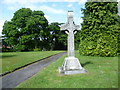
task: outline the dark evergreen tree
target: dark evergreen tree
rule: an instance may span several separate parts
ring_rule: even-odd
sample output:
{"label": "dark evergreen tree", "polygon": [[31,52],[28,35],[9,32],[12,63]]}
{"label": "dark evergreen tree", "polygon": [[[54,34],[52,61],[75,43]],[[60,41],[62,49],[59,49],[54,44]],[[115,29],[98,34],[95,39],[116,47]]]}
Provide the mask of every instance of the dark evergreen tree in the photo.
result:
{"label": "dark evergreen tree", "polygon": [[75,37],[74,40],[75,50],[79,50],[80,38],[80,31],[76,31],[78,32],[73,36]]}
{"label": "dark evergreen tree", "polygon": [[117,7],[118,2],[86,2],[85,7],[85,9],[82,9],[84,15],[83,20],[82,26],[80,34],[80,41],[79,50],[80,54],[84,55],[101,56],[116,56],[119,50],[118,51],[119,36],[118,36],[120,33],[120,16],[118,16],[118,5]]}
{"label": "dark evergreen tree", "polygon": [[50,31],[49,41],[51,48],[51,50],[66,50],[67,48],[67,36],[64,31],[60,31],[60,27],[61,23],[55,22],[51,23],[48,27],[49,33]]}

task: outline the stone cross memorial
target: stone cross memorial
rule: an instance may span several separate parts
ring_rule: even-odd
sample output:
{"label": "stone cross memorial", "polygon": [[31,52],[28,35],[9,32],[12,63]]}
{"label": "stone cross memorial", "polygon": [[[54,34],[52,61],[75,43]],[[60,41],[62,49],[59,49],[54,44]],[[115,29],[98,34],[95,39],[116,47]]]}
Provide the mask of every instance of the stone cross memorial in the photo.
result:
{"label": "stone cross memorial", "polygon": [[65,32],[68,36],[68,57],[66,58],[65,59],[63,64],[62,67],[59,67],[59,71],[62,75],[63,74],[67,75],[72,74],[85,73],[86,71],[81,65],[78,59],[79,58],[75,58],[74,53],[74,35],[77,31],[78,29],[79,31],[80,26],[79,25],[75,25],[74,21],[73,20],[73,11],[68,11],[68,19],[67,23],[61,26],[60,25],[60,30],[65,30]]}

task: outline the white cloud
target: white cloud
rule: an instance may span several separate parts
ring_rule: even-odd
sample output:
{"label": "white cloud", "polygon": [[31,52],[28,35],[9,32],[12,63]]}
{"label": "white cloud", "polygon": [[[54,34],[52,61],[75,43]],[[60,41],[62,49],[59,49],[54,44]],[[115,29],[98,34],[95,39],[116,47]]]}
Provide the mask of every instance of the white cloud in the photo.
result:
{"label": "white cloud", "polygon": [[27,4],[23,6],[26,8],[30,8],[32,10],[38,10],[39,8],[39,7],[33,4]]}
{"label": "white cloud", "polygon": [[14,4],[15,5],[11,5],[8,7],[6,7],[10,10],[16,11],[17,10],[22,7],[20,6],[22,5],[18,5]]}
{"label": "white cloud", "polygon": [[80,5],[85,3],[86,2],[88,1],[86,0],[79,0],[78,4]]}
{"label": "white cloud", "polygon": [[25,5],[26,8],[29,8],[33,10],[40,10],[44,12],[52,13],[57,14],[66,14],[66,11],[65,11],[61,9],[57,9],[53,7],[47,6],[48,5],[36,6],[31,4],[29,5]]}
{"label": "white cloud", "polygon": [[78,2],[80,0],[62,0],[65,2]]}
{"label": "white cloud", "polygon": [[61,9],[57,9],[43,5],[44,6],[40,6],[39,9],[45,11],[52,13],[59,14],[66,14],[66,11],[65,11]]}
{"label": "white cloud", "polygon": [[80,0],[11,0],[13,1],[9,0],[3,0],[2,2],[6,4],[21,4],[34,3],[47,2],[78,2]]}
{"label": "white cloud", "polygon": [[47,15],[44,15],[47,20],[51,18]]}
{"label": "white cloud", "polygon": [[56,4],[52,4],[52,7],[56,7],[57,5]]}
{"label": "white cloud", "polygon": [[2,35],[2,31],[5,20],[0,20],[0,37]]}
{"label": "white cloud", "polygon": [[72,4],[68,4],[67,7],[73,7],[73,5]]}
{"label": "white cloud", "polygon": [[[10,10],[15,10],[15,11],[21,8],[25,7],[26,8],[30,8],[32,10],[39,10],[52,13],[59,14],[66,14],[66,11],[65,11],[61,9],[56,9],[56,8],[45,5],[39,6],[34,4],[28,3],[24,4],[26,5],[17,5],[13,4],[15,5],[11,5],[7,8]],[[55,4],[54,5],[55,7]]]}
{"label": "white cloud", "polygon": [[[43,2],[76,2],[80,0],[2,0],[1,3],[3,3],[9,5],[9,7],[8,8],[9,10],[16,10],[20,8],[23,7],[23,6],[27,8],[30,8],[34,10],[37,8],[37,6],[34,6],[35,3],[43,3]],[[63,11],[62,10],[59,10],[58,11],[51,8],[49,8],[50,11],[53,11],[53,13],[55,12],[55,13],[62,13]],[[72,4],[69,4],[68,7],[72,7]],[[55,4],[52,5],[53,7],[58,6]],[[48,7],[45,7],[45,8],[48,8]],[[82,0],[83,1],[83,0]],[[59,12],[58,12],[59,11]]]}
{"label": "white cloud", "polygon": [[10,10],[16,10],[16,7],[11,6],[7,8]]}
{"label": "white cloud", "polygon": [[24,4],[33,3],[46,2],[48,0],[11,0],[13,1],[9,0],[3,0],[2,2],[6,4]]}
{"label": "white cloud", "polygon": [[78,17],[74,17],[74,20],[75,24],[81,25],[79,24],[83,22],[83,19]]}
{"label": "white cloud", "polygon": [[83,21],[82,17],[81,19],[80,17],[80,23],[84,22]]}
{"label": "white cloud", "polygon": [[[21,5],[30,4],[36,3],[49,2],[80,2],[78,3],[79,5],[84,3],[88,1],[86,0],[2,0],[1,2],[5,3],[6,4],[23,4]],[[119,1],[120,1],[120,0],[116,0]]]}
{"label": "white cloud", "polygon": [[76,25],[80,25],[80,30],[81,28],[81,24],[83,21],[84,20],[80,17],[74,17],[74,21]]}
{"label": "white cloud", "polygon": [[[18,0],[11,0],[13,1],[9,0],[3,0],[2,2],[5,4],[17,4],[15,3],[20,4],[18,3],[23,3],[23,1],[23,0],[22,1]],[[24,0],[25,3],[27,1],[25,0]]]}

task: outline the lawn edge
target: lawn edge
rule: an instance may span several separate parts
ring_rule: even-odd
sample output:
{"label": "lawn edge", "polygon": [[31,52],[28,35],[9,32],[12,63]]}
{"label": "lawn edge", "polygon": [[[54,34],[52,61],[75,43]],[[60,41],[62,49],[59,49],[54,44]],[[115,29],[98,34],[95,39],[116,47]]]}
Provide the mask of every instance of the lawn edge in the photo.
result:
{"label": "lawn edge", "polygon": [[14,69],[15,70],[8,71],[4,73],[0,74],[0,77],[2,77],[9,74],[14,72],[25,67],[26,67],[35,63],[43,60],[50,57],[61,53],[65,53],[65,50],[64,52],[60,52],[56,54],[51,55],[47,57],[34,61],[24,65]]}

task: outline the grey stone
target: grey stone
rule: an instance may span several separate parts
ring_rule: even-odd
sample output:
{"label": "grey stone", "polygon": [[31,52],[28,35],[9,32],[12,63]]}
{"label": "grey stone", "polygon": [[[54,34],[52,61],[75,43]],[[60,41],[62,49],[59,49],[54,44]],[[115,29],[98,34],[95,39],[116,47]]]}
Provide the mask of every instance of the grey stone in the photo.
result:
{"label": "grey stone", "polygon": [[[76,70],[69,70],[63,71],[63,69],[60,73],[63,75],[70,75],[75,74],[86,73],[87,71],[83,68],[84,69]],[[61,68],[58,69],[61,70]]]}
{"label": "grey stone", "polygon": [[69,75],[72,74],[84,73],[87,72],[81,65],[78,59],[79,58],[75,58],[74,51],[74,35],[76,32],[76,30],[79,30],[80,26],[79,25],[75,25],[74,21],[73,20],[73,11],[68,11],[68,20],[66,24],[65,24],[60,27],[60,30],[65,30],[65,32],[68,36],[68,57],[66,58],[65,59],[63,64],[61,68],[60,66],[59,69],[58,69],[61,74]]}

